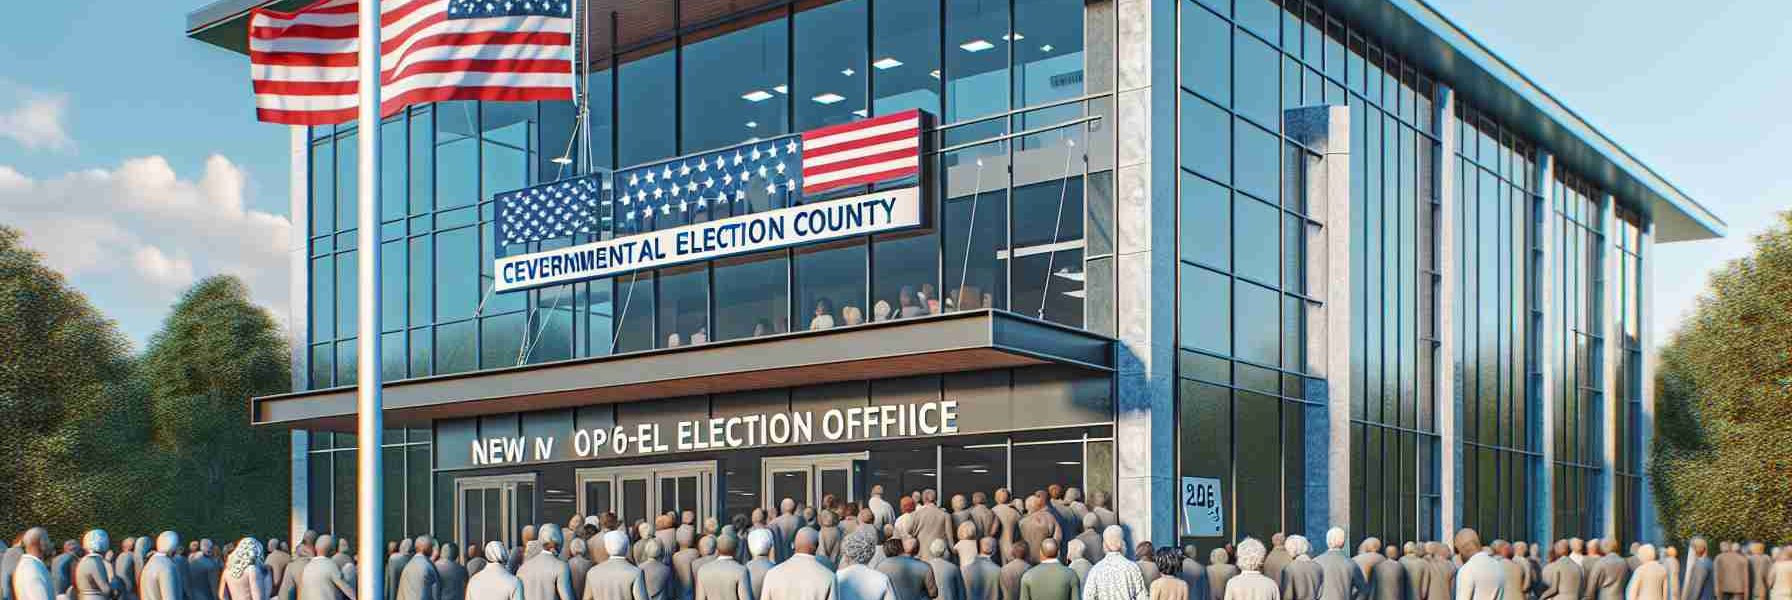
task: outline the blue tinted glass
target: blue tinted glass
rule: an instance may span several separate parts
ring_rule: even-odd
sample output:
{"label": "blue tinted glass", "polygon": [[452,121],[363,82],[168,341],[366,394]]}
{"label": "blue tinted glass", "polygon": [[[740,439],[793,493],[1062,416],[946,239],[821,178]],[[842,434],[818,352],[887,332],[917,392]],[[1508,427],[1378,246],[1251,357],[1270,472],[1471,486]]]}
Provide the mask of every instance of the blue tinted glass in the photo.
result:
{"label": "blue tinted glass", "polygon": [[354,229],[358,221],[359,194],[358,189],[358,136],[353,132],[337,136],[336,151],[336,227],[338,231]]}
{"label": "blue tinted glass", "polygon": [[1181,34],[1182,70],[1183,85],[1221,103],[1229,103],[1231,99],[1231,44],[1232,28],[1228,23],[1211,13],[1196,6],[1184,4]]}
{"label": "blue tinted glass", "polygon": [[339,386],[354,385],[358,379],[358,366],[357,362],[358,350],[357,343],[352,339],[337,342],[335,348],[336,358],[335,363],[336,369],[335,384]]}
{"label": "blue tinted glass", "polygon": [[786,74],[788,55],[787,24],[782,18],[749,25],[725,33],[707,32],[697,34],[685,47],[682,58],[682,144],[680,154],[719,147],[757,137],[771,137],[785,132],[789,105],[781,89],[787,91],[788,78]]}
{"label": "blue tinted glass", "polygon": [[356,336],[358,329],[358,275],[359,267],[357,262],[358,252],[350,251],[337,254],[336,285],[336,312],[337,320],[336,330],[339,338],[346,338]]}
{"label": "blue tinted glass", "polygon": [[946,55],[945,59],[946,97],[945,119],[948,123],[1005,111],[1009,108],[1009,84],[1008,71],[1010,42],[1009,15],[1006,3],[980,0],[947,0],[946,17]]}
{"label": "blue tinted glass", "polygon": [[711,338],[707,328],[708,312],[708,271],[702,263],[696,265],[662,270],[659,277],[657,312],[660,347],[674,347],[704,342]]}
{"label": "blue tinted glass", "polygon": [[1231,203],[1229,190],[1202,177],[1184,173],[1181,177],[1180,220],[1179,241],[1182,259],[1201,263],[1222,270],[1229,269],[1231,248]]}
{"label": "blue tinted glass", "polygon": [[1238,189],[1274,203],[1279,189],[1279,158],[1280,141],[1276,136],[1242,120],[1235,122],[1234,145],[1234,186]]}
{"label": "blue tinted glass", "polygon": [[650,349],[654,347],[653,331],[654,281],[652,272],[637,271],[614,279],[613,305],[617,307],[615,321],[615,352],[619,353]]}
{"label": "blue tinted glass", "polygon": [[385,222],[404,218],[407,209],[406,186],[408,177],[407,172],[408,138],[405,118],[401,115],[384,121],[381,126],[382,138],[380,173],[381,197],[381,221]]}
{"label": "blue tinted glass", "polygon": [[615,167],[612,143],[612,136],[614,127],[612,93],[614,86],[613,75],[609,68],[591,71],[587,77],[587,100],[589,108],[589,144],[592,157],[592,165],[599,168],[611,168]]}
{"label": "blue tinted glass", "polygon": [[1231,118],[1227,112],[1196,96],[1183,93],[1180,140],[1182,166],[1222,182],[1230,182],[1230,142]]}
{"label": "blue tinted glass", "polygon": [[1236,70],[1234,107],[1238,113],[1272,129],[1279,129],[1280,115],[1279,81],[1280,54],[1272,47],[1249,35],[1234,35],[1234,51]]}
{"label": "blue tinted glass", "polygon": [[334,173],[335,158],[331,141],[327,139],[312,144],[310,160],[311,224],[310,230],[313,235],[321,235],[333,232],[335,225],[335,190]]}
{"label": "blue tinted glass", "polygon": [[1272,284],[1278,281],[1279,221],[1278,210],[1274,207],[1244,196],[1235,196],[1233,205],[1236,274]]}
{"label": "blue tinted glass", "polygon": [[432,266],[434,257],[432,239],[429,235],[415,237],[408,242],[409,250],[408,316],[411,324],[421,325],[433,322],[433,270]]}
{"label": "blue tinted glass", "polygon": [[619,168],[675,155],[675,113],[677,106],[674,81],[676,66],[674,53],[666,49],[650,55],[625,57],[619,72],[618,93],[618,140],[617,161]]}
{"label": "blue tinted glass", "polygon": [[1024,107],[1082,95],[1084,76],[1083,44],[1084,26],[1082,0],[1014,0],[1015,33],[1010,38],[1016,74],[1013,83],[1016,107]]}
{"label": "blue tinted glass", "polygon": [[1007,262],[1002,260],[1007,248],[1006,144],[997,142],[957,151],[942,157],[942,164],[946,166],[946,199],[943,204],[943,234],[945,247],[944,311],[1006,307]]}
{"label": "blue tinted glass", "polygon": [[437,146],[436,184],[438,209],[472,205],[478,200],[477,180],[479,172],[476,140],[472,138],[462,138]]}
{"label": "blue tinted glass", "polygon": [[479,368],[486,369],[498,368],[518,365],[526,324],[524,312],[514,312],[507,314],[480,318],[480,361]]}
{"label": "blue tinted glass", "polygon": [[325,343],[312,346],[308,362],[310,385],[310,389],[324,389],[332,386],[334,373],[333,352],[333,344]]}
{"label": "blue tinted glass", "polygon": [[1279,364],[1279,305],[1277,293],[1273,290],[1249,283],[1240,281],[1234,289],[1235,323],[1235,336],[1234,345],[1236,357],[1270,365]]}
{"label": "blue tinted glass", "polygon": [[1236,0],[1235,19],[1240,25],[1249,29],[1268,40],[1276,40],[1279,34],[1281,10],[1274,0]]}
{"label": "blue tinted glass", "polygon": [[403,240],[398,240],[381,244],[381,299],[382,331],[401,329],[405,326],[407,314],[407,269],[409,262],[406,252],[407,246]]}
{"label": "blue tinted glass", "polygon": [[798,292],[797,323],[809,330],[819,330],[842,326],[858,325],[868,320],[865,301],[867,247],[863,242],[853,241],[838,245],[799,249],[795,258],[795,281]]}
{"label": "blue tinted glass", "polygon": [[799,131],[832,124],[847,122],[867,115],[867,79],[870,75],[866,31],[868,20],[866,0],[848,0],[800,12],[795,17],[795,130]]}
{"label": "blue tinted glass", "polygon": [[787,284],[788,264],[783,251],[774,251],[736,260],[718,261],[714,270],[715,286],[715,340],[725,340],[759,336],[787,331],[789,309]]}
{"label": "blue tinted glass", "polygon": [[334,284],[335,280],[334,257],[324,256],[312,259],[310,277],[311,303],[310,336],[311,341],[327,341],[335,338],[335,303]]}
{"label": "blue tinted glass", "polygon": [[876,2],[873,7],[873,38],[871,63],[875,114],[887,114],[910,108],[918,108],[939,116],[941,110],[940,5],[936,2],[885,2]]}
{"label": "blue tinted glass", "polygon": [[1203,349],[1224,354],[1229,354],[1231,337],[1231,280],[1225,275],[1183,263],[1180,267],[1179,311],[1181,344],[1186,347]]}
{"label": "blue tinted glass", "polygon": [[479,256],[477,230],[472,227],[437,234],[435,244],[435,280],[436,310],[438,320],[453,320],[472,316],[479,300],[480,291],[478,286]]}
{"label": "blue tinted glass", "polygon": [[413,114],[409,131],[409,212],[414,215],[429,212],[434,206],[434,156],[435,146],[433,111],[421,111]]}
{"label": "blue tinted glass", "polygon": [[873,259],[877,269],[873,274],[873,303],[872,320],[913,317],[939,312],[940,294],[938,290],[938,237],[932,234],[922,234],[893,239],[882,239],[873,244]]}

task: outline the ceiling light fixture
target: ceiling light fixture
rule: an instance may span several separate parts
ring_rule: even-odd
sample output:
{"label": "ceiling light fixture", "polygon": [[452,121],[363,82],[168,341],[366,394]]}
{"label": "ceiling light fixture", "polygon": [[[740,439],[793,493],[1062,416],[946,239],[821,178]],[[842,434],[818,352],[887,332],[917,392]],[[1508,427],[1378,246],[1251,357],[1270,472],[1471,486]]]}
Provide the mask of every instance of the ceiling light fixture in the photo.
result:
{"label": "ceiling light fixture", "polygon": [[892,57],[884,57],[872,63],[872,66],[880,70],[886,70],[903,65],[904,63]]}
{"label": "ceiling light fixture", "polygon": [[1055,48],[1050,44],[1046,44],[1041,46],[1041,51],[1049,53]]}
{"label": "ceiling light fixture", "polygon": [[841,73],[845,76],[850,77],[854,75],[856,71],[850,68],[842,69]]}
{"label": "ceiling light fixture", "polygon": [[560,165],[568,165],[572,164],[573,160],[570,156],[559,156],[551,159],[552,163]]}
{"label": "ceiling light fixture", "polygon": [[745,123],[746,127],[751,128],[756,128],[758,125],[756,121],[749,121]]}
{"label": "ceiling light fixture", "polygon": [[834,93],[829,92],[817,95],[812,98],[813,101],[824,105],[836,103],[844,100],[844,97]]}
{"label": "ceiling light fixture", "polygon": [[773,91],[774,91],[780,94],[788,94],[788,86],[780,84],[773,87]]}
{"label": "ceiling light fixture", "polygon": [[1025,36],[1017,32],[1015,33],[1002,35],[1002,39],[1008,41],[1020,41],[1025,39]]}
{"label": "ceiling light fixture", "polygon": [[973,53],[991,49],[995,46],[991,43],[982,39],[975,39],[958,45],[962,50]]}
{"label": "ceiling light fixture", "polygon": [[938,79],[942,78],[941,77],[941,71],[937,69],[930,71],[929,75],[933,78]]}
{"label": "ceiling light fixture", "polygon": [[868,117],[868,111],[865,109],[859,109],[852,111],[852,115],[853,114],[862,118]]}
{"label": "ceiling light fixture", "polygon": [[772,98],[771,94],[763,90],[756,89],[742,95],[741,98],[751,102],[760,102]]}

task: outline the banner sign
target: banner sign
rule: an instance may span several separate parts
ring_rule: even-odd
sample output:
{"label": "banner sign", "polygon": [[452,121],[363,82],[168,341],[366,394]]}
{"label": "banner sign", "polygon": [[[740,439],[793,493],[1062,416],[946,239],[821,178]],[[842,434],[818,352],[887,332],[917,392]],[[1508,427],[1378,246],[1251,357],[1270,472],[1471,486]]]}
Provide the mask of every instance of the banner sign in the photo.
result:
{"label": "banner sign", "polygon": [[596,278],[634,270],[669,266],[683,263],[922,226],[922,210],[919,187],[909,187],[712,221],[557,249],[500,258],[495,261],[496,292],[505,292]]}
{"label": "banner sign", "polygon": [[799,410],[682,420],[672,423],[650,422],[573,430],[569,435],[503,436],[475,439],[470,443],[471,466],[493,466],[552,460],[557,458],[594,459],[708,450],[718,450],[888,439],[957,434],[959,430],[959,402],[944,400],[901,404],[857,406],[810,410]]}
{"label": "banner sign", "polygon": [[1186,537],[1218,537],[1223,535],[1223,511],[1220,493],[1220,480],[1216,478],[1183,476],[1181,480],[1182,518],[1182,535]]}

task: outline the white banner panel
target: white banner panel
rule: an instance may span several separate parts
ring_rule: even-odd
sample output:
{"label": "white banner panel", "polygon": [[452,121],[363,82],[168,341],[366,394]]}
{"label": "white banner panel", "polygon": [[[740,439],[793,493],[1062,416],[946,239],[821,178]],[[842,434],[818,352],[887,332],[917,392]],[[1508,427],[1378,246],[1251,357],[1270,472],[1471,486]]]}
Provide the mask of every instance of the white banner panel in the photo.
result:
{"label": "white banner panel", "polygon": [[635,270],[659,267],[920,226],[923,222],[919,187],[909,187],[700,223],[564,248],[495,259],[496,292],[506,292],[591,279]]}

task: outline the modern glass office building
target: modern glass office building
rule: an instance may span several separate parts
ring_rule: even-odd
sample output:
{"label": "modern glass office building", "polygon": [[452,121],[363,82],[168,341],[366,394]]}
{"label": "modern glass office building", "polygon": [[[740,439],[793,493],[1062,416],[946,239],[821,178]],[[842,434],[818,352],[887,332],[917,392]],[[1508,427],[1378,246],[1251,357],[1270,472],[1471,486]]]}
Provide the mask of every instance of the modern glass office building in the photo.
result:
{"label": "modern glass office building", "polygon": [[[783,498],[863,500],[869,488],[1031,492],[1054,483],[1106,494],[1135,538],[1211,546],[1241,536],[1347,527],[1353,538],[1436,539],[1460,525],[1512,540],[1577,536],[1658,537],[1644,460],[1654,417],[1649,296],[1652,245],[1723,236],[1723,222],[1420,0],[581,0],[590,137],[578,140],[575,103],[451,103],[416,106],[384,122],[381,224],[387,534],[510,540],[521,525],[613,510],[627,521],[674,509],[724,518]],[[293,394],[251,399],[254,425],[292,430],[293,528],[353,530],[357,128],[352,124],[291,130]],[[665,204],[637,218],[609,177],[592,233],[504,247],[498,243],[494,194],[590,173],[605,175],[732,147],[756,151],[796,133],[913,109],[926,112],[921,175],[812,197],[784,187],[723,204]],[[909,187],[918,189],[922,226],[641,269],[524,291],[500,292],[493,260]],[[249,9],[298,3],[222,0],[189,14],[189,37],[242,53]]]}

